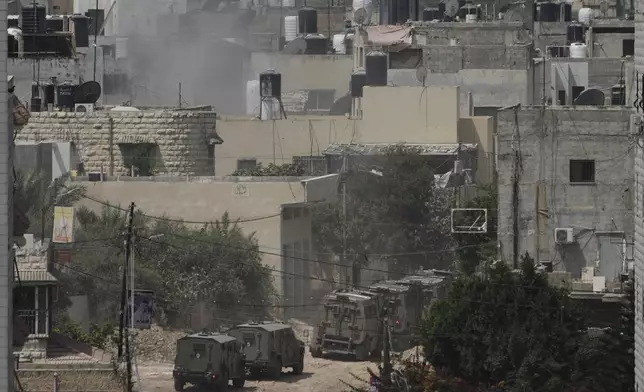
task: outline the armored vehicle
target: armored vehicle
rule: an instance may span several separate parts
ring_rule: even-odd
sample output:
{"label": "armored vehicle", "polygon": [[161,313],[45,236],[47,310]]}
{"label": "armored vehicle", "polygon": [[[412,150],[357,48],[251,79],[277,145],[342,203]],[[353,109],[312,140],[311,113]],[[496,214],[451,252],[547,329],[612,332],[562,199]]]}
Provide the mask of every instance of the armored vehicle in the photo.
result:
{"label": "armored vehicle", "polygon": [[234,386],[241,389],[245,382],[245,365],[241,343],[231,336],[224,334],[216,334],[200,333],[183,337],[177,341],[177,349],[173,374],[175,391],[182,391],[185,384],[189,383],[201,387],[213,387],[217,391],[226,391],[230,379]]}
{"label": "armored vehicle", "polygon": [[325,296],[324,303],[325,312],[324,319],[314,330],[314,336],[310,349],[312,356],[319,357],[326,353],[332,353],[354,355],[357,360],[366,360],[370,355],[379,352],[382,323],[379,322],[379,310],[382,305],[382,296],[375,292],[355,290],[337,289]]}
{"label": "armored vehicle", "polygon": [[279,322],[254,322],[239,325],[230,329],[227,333],[236,338],[242,343],[246,367],[252,375],[257,376],[264,371],[274,378],[279,378],[283,367],[291,367],[295,375],[303,373],[305,347],[303,342],[297,339],[290,325]]}

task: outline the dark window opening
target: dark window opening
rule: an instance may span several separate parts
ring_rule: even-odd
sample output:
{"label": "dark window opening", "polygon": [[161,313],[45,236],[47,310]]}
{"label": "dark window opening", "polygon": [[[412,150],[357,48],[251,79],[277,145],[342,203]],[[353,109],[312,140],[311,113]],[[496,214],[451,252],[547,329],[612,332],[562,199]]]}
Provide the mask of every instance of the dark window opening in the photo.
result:
{"label": "dark window opening", "polygon": [[210,143],[207,147],[208,161],[208,167],[213,175],[215,174],[215,145]]}
{"label": "dark window opening", "polygon": [[157,153],[157,147],[155,144],[147,143],[142,143],[140,144],[119,144],[123,160],[123,164],[128,170],[130,175],[139,176],[150,176],[154,175],[154,170],[156,165]]}
{"label": "dark window opening", "polygon": [[410,48],[397,52],[389,52],[389,69],[417,69],[422,63],[422,49],[415,49]]}
{"label": "dark window opening", "polygon": [[595,183],[595,160],[570,160],[570,183]]}
{"label": "dark window opening", "polygon": [[575,99],[587,88],[585,86],[573,86],[572,89],[572,100],[574,103]]}
{"label": "dark window opening", "polygon": [[323,156],[293,156],[293,164],[303,169],[304,171],[304,175],[311,176],[317,176],[326,175],[326,158]]}
{"label": "dark window opening", "polygon": [[634,39],[624,39],[626,40],[622,40],[622,56],[634,56],[635,53],[634,48]]}
{"label": "dark window opening", "polygon": [[559,105],[566,105],[566,91],[564,90],[558,90],[558,94],[557,99]]}
{"label": "dark window opening", "polygon": [[308,98],[305,107],[305,111],[329,111],[333,105],[335,101],[335,90],[309,90]]}
{"label": "dark window opening", "polygon": [[237,171],[252,170],[256,168],[257,167],[257,163],[256,159],[241,159],[237,160]]}

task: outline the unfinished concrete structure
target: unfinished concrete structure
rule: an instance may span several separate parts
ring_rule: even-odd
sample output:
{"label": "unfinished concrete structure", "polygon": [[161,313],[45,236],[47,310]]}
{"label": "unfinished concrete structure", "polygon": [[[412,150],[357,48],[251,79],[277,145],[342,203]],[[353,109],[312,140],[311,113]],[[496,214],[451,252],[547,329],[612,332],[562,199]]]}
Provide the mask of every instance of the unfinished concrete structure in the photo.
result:
{"label": "unfinished concrete structure", "polygon": [[[630,108],[580,107],[555,106],[510,108],[500,111],[498,125],[498,152],[499,210],[498,233],[503,261],[512,266],[517,267],[521,256],[528,251],[536,261],[552,266],[555,271],[568,271],[574,279],[589,280],[603,276],[606,283],[618,279],[631,252],[629,244],[633,234],[633,144],[635,140],[630,131]],[[601,287],[594,287],[592,291],[602,291]]]}

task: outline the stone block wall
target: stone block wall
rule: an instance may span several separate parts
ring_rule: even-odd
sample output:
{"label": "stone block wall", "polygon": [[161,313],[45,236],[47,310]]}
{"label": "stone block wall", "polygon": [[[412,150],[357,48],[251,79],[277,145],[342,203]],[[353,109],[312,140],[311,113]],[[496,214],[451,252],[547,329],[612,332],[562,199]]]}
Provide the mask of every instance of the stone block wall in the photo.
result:
{"label": "stone block wall", "polygon": [[126,167],[123,157],[125,145],[148,143],[153,145],[153,156],[148,159],[154,162],[153,172],[171,175],[212,175],[214,171],[214,153],[209,155],[208,144],[216,138],[215,125],[217,113],[211,112],[158,110],[158,111],[123,112],[98,111],[91,113],[45,112],[33,113],[28,125],[19,130],[17,140],[35,142],[72,142],[86,172],[103,170],[106,175],[130,175],[130,170]]}

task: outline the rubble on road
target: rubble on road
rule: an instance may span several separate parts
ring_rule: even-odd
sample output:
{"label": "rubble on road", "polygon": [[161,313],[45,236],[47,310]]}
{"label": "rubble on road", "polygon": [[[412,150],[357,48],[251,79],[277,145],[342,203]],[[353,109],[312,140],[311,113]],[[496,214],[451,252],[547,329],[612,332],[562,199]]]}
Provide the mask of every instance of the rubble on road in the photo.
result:
{"label": "rubble on road", "polygon": [[138,360],[160,363],[165,362],[173,362],[176,354],[176,343],[179,338],[187,335],[187,333],[180,331],[166,330],[154,324],[149,330],[137,330],[135,336],[134,343]]}

